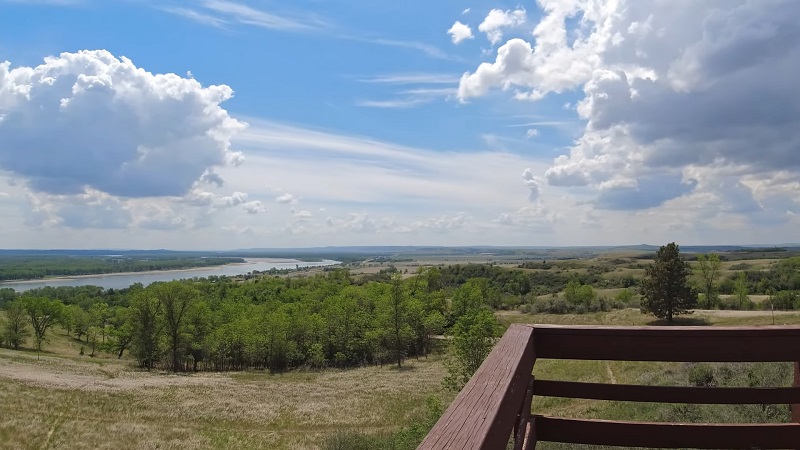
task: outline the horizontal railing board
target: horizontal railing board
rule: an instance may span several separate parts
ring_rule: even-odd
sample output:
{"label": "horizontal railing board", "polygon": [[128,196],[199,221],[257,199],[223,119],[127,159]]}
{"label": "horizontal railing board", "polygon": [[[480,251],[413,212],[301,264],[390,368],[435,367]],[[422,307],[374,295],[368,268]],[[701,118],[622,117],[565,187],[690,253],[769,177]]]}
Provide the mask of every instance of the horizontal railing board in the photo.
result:
{"label": "horizontal railing board", "polygon": [[534,385],[534,395],[541,396],[618,401],[672,403],[705,404],[789,404],[800,403],[800,387],[777,387],[773,388],[759,387],[700,387],[654,386],[574,382],[536,379]]}
{"label": "horizontal railing board", "polygon": [[789,362],[800,361],[800,327],[741,327],[737,328],[723,327],[616,327],[535,325],[534,330],[535,353],[537,358],[591,360],[656,361],[685,362]]}
{"label": "horizontal railing board", "polygon": [[533,330],[530,326],[512,324],[473,376],[451,404],[417,449],[492,449],[505,448],[523,403],[534,362],[533,344],[532,340]]}
{"label": "horizontal railing board", "polygon": [[533,420],[536,440],[562,443],[663,448],[734,449],[780,449],[795,448],[800,442],[800,424],[684,424],[641,422],[624,422],[580,419],[567,419],[542,416],[535,416]]}

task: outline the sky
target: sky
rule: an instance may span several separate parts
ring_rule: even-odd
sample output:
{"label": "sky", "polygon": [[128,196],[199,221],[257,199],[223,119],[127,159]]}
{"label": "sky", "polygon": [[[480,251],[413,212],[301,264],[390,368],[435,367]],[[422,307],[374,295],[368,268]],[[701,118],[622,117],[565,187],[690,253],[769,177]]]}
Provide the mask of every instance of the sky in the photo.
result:
{"label": "sky", "polygon": [[0,248],[112,248],[223,249],[366,245],[446,245],[552,246],[652,244],[775,244],[800,242],[800,4],[794,1],[571,0],[509,1],[219,0],[0,0]]}

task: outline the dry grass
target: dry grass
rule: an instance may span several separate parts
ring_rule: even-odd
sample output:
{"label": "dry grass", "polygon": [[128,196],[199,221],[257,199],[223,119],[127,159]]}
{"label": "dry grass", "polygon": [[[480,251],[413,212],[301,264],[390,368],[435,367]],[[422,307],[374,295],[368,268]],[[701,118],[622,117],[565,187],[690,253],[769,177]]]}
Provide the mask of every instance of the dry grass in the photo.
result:
{"label": "dry grass", "polygon": [[69,349],[69,355],[45,354],[38,361],[35,352],[0,349],[0,404],[4,413],[0,425],[0,447],[22,449],[141,448],[180,449],[213,448],[294,449],[317,448],[326,436],[337,431],[388,432],[398,428],[424,412],[426,396],[432,395],[446,396],[440,385],[445,372],[439,359],[410,360],[402,371],[392,367],[370,367],[343,371],[295,372],[279,375],[259,372],[177,375],[144,372],[133,369],[127,360],[79,358],[65,336],[56,336],[50,349]]}

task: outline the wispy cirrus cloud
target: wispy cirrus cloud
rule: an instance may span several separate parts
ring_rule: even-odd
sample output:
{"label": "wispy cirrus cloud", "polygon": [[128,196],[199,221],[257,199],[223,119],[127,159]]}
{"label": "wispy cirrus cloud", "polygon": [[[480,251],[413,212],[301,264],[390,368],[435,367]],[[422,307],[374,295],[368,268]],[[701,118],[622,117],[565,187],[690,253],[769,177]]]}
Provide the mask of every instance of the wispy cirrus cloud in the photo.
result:
{"label": "wispy cirrus cloud", "polygon": [[[159,6],[158,9],[199,23],[217,28],[226,28],[226,25],[238,24],[279,31],[302,33],[309,33],[326,31],[328,37],[344,40],[349,40],[383,46],[407,49],[421,52],[432,58],[443,59],[455,59],[450,55],[438,47],[419,41],[387,38],[373,35],[352,33],[338,26],[328,18],[320,16],[310,11],[269,11],[251,6],[245,3],[228,0],[204,0],[190,7],[185,5]],[[41,0],[45,1],[61,1],[68,2],[81,0]]]}
{"label": "wispy cirrus cloud", "polygon": [[24,4],[29,5],[41,5],[64,6],[78,6],[86,4],[88,0],[0,0],[0,3]]}
{"label": "wispy cirrus cloud", "polygon": [[203,1],[190,4],[183,4],[161,5],[157,7],[161,11],[182,17],[199,23],[217,28],[223,28],[227,25],[236,24],[245,25],[274,30],[292,32],[308,32],[331,28],[332,24],[325,19],[309,12],[269,11],[255,8],[243,3],[226,0],[203,0]]}
{"label": "wispy cirrus cloud", "polygon": [[229,21],[213,15],[204,13],[193,9],[182,7],[162,7],[161,10],[165,12],[183,17],[201,24],[211,26],[217,28],[224,28],[230,23]]}
{"label": "wispy cirrus cloud", "polygon": [[358,79],[358,81],[366,83],[399,84],[457,84],[461,76],[442,73],[398,73],[396,74],[387,74],[368,77]]}
{"label": "wispy cirrus cloud", "polygon": [[379,100],[360,100],[355,102],[356,107],[357,106],[376,108],[395,109],[409,108],[430,102],[433,99],[415,98],[403,98],[399,99]]}

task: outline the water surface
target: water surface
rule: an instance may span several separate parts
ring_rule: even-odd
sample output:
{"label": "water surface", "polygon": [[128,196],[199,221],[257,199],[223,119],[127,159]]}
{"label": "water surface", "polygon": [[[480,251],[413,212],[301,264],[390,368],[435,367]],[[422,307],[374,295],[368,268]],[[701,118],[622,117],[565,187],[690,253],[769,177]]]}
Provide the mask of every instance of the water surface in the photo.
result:
{"label": "water surface", "polygon": [[62,278],[54,278],[30,281],[16,281],[0,283],[0,288],[12,288],[19,292],[46,286],[58,287],[63,286],[79,286],[90,285],[116,289],[126,288],[135,283],[141,283],[146,286],[154,282],[175,280],[188,278],[216,276],[234,276],[246,274],[255,271],[267,271],[273,268],[278,269],[294,269],[300,267],[317,267],[338,264],[338,261],[326,260],[311,262],[283,259],[255,258],[248,258],[245,263],[203,268],[149,272],[110,274],[95,275],[82,277]]}

